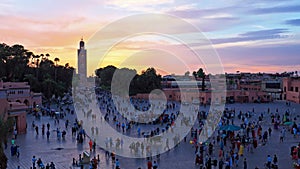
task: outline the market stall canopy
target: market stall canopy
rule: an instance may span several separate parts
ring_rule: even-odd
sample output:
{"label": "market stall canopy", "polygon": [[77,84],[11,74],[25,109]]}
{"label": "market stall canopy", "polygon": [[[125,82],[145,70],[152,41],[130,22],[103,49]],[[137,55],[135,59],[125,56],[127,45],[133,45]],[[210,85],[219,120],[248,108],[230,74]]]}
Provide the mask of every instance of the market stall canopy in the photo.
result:
{"label": "market stall canopy", "polygon": [[289,121],[287,121],[282,124],[289,126],[293,124],[293,122]]}
{"label": "market stall canopy", "polygon": [[231,131],[237,131],[241,129],[241,127],[233,125],[225,125],[227,126],[222,126],[221,125],[220,130]]}

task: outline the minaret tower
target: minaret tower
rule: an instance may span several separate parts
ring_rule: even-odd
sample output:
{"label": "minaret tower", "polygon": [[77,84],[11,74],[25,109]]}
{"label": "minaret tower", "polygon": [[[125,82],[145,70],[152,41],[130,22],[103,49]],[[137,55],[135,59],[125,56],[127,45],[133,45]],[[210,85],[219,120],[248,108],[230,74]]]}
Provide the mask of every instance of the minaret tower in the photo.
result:
{"label": "minaret tower", "polygon": [[85,44],[83,40],[83,37],[79,43],[78,56],[78,72],[80,80],[84,80],[84,82],[87,78],[87,52],[85,48]]}

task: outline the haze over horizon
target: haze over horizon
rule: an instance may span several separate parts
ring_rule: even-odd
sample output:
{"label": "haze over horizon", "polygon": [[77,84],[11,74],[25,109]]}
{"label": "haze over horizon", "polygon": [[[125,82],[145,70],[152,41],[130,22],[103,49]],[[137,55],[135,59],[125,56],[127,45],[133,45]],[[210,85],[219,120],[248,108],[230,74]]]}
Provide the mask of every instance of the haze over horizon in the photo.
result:
{"label": "haze over horizon", "polygon": [[[196,3],[191,0],[184,1],[174,0],[150,0],[146,3],[140,1],[130,0],[126,1],[118,0],[105,1],[89,0],[84,1],[76,0],[67,0],[63,1],[53,0],[36,1],[32,0],[25,1],[19,0],[2,0],[0,4],[0,15],[2,23],[0,27],[0,42],[10,45],[19,44],[32,51],[36,54],[49,53],[51,60],[59,56],[61,64],[67,63],[76,68],[77,64],[77,51],[79,42],[82,36],[88,45],[89,39],[100,29],[112,22],[130,15],[146,13],[161,13],[176,16],[198,27],[210,41],[218,53],[223,64],[225,72],[266,72],[271,73],[289,71],[299,71],[300,65],[300,14],[300,1],[294,0],[281,1],[277,0],[244,0],[230,1],[221,0],[217,2],[205,0]],[[110,54],[111,58],[101,66],[113,64],[118,66],[118,58],[137,53],[145,47],[154,47],[168,45],[168,49],[176,51],[178,46],[172,42],[162,38],[154,38],[149,36],[128,39],[114,48]],[[200,66],[194,65],[188,56],[184,56],[192,70],[197,70]],[[174,69],[174,71],[166,73],[184,74],[185,69]],[[150,52],[139,52],[144,58],[154,54]],[[108,34],[109,38],[115,38],[116,34]],[[173,70],[171,61],[167,70]],[[191,35],[191,39],[194,38],[192,32],[185,32]],[[87,73],[90,75],[95,71],[91,70]],[[124,32],[128,25],[124,24]],[[87,54],[89,59],[89,50]]]}

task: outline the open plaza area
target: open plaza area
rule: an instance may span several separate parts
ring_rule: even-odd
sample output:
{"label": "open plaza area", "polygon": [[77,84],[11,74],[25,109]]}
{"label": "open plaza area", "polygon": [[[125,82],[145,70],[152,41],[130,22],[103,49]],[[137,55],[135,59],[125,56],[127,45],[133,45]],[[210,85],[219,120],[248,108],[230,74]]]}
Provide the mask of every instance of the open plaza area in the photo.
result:
{"label": "open plaza area", "polygon": [[[21,169],[30,169],[33,165],[32,160],[34,155],[37,161],[40,158],[44,166],[53,163],[57,169],[62,169],[81,168],[73,163],[80,163],[79,159],[79,155],[84,156],[83,152],[87,152],[90,156],[89,160],[96,161],[97,168],[109,169],[113,169],[118,167],[122,169],[147,169],[151,168],[168,169],[172,168],[183,169],[194,169],[206,166],[206,168],[220,168],[219,166],[234,168],[243,168],[246,164],[247,169],[264,169],[270,155],[272,164],[276,164],[279,169],[293,169],[293,162],[297,162],[298,157],[293,157],[291,150],[292,146],[297,146],[300,142],[299,128],[300,122],[300,105],[295,103],[289,103],[282,101],[277,101],[270,103],[252,103],[242,104],[238,103],[226,105],[226,110],[220,124],[209,140],[202,144],[197,141],[201,130],[201,123],[205,122],[205,118],[201,118],[193,124],[193,128],[179,144],[163,153],[149,158],[127,158],[112,154],[96,144],[94,148],[90,143],[94,135],[100,134],[105,131],[92,131],[84,132],[82,136],[82,140],[78,138],[81,134],[81,130],[72,131],[75,125],[75,119],[78,118],[72,105],[57,106],[57,104],[50,104],[50,110],[60,111],[61,115],[53,115],[45,113],[37,116],[32,113],[27,115],[27,130],[26,134],[17,134],[16,139],[12,135],[8,143],[5,152],[8,158],[8,169],[16,169],[19,165]],[[127,124],[125,119],[115,113],[108,113],[103,120],[111,124],[117,131],[122,133],[122,127],[118,128],[117,122],[125,124],[123,134],[136,137],[142,137],[141,133],[145,134],[159,127],[161,132],[169,124],[164,122],[157,124]],[[147,154],[146,143],[144,148],[136,145],[133,153]],[[12,143],[18,146],[19,156],[15,155],[11,156],[11,149]],[[101,103],[106,101],[98,97],[99,108],[107,111],[106,107]],[[168,143],[162,142],[162,150],[173,143],[173,139]],[[176,112],[177,102],[172,102],[173,108],[168,113]],[[221,129],[229,125],[241,127],[237,129]],[[210,107],[201,106],[199,111],[208,112]],[[112,147],[116,147],[118,142],[117,140],[112,140]],[[295,124],[298,131],[294,135],[293,130]],[[90,168],[90,165],[83,165],[84,168]],[[274,155],[278,157],[274,163]],[[35,166],[39,168],[37,163],[35,161]],[[119,148],[122,149],[122,142]],[[210,162],[212,165],[206,165]],[[227,136],[223,135],[227,132]],[[96,160],[92,160],[95,156]],[[216,167],[214,165],[216,159]]]}

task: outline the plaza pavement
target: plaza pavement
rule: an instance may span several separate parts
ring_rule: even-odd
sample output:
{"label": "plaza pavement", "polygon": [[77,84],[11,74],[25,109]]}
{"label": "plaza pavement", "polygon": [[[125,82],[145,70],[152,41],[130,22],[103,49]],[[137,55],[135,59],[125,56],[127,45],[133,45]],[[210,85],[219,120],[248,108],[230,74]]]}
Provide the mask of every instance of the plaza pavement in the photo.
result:
{"label": "plaza pavement", "polygon": [[[32,166],[31,159],[33,155],[43,160],[44,164],[50,163],[52,160],[55,164],[57,169],[68,169],[72,168],[72,158],[78,159],[78,154],[89,149],[88,143],[89,139],[86,139],[83,144],[77,144],[76,139],[71,137],[71,128],[68,129],[65,141],[61,141],[57,140],[55,130],[58,126],[54,124],[54,120],[47,116],[43,116],[40,120],[35,119],[30,113],[27,117],[27,125],[28,123],[27,133],[20,136],[19,134],[15,144],[20,145],[20,157],[11,157],[9,148],[11,144],[8,144],[8,147],[5,151],[8,157],[8,169],[16,169],[19,164],[22,169],[28,169]],[[277,107],[281,113],[281,114],[288,109],[293,113],[293,117],[300,115],[300,105],[292,103],[290,107],[286,107],[285,102],[273,102],[275,103],[261,104],[256,104],[252,103],[246,104],[230,104],[225,107],[235,108],[236,112],[243,111],[243,112],[255,110],[256,114],[253,118],[256,119],[257,114],[264,113],[265,117],[264,121],[262,125],[264,132],[270,126],[273,130],[271,137],[265,146],[260,146],[254,150],[254,153],[248,153],[245,149],[245,156],[247,159],[248,165],[248,169],[254,169],[256,165],[261,169],[266,161],[267,155],[270,154],[273,158],[273,154],[277,154],[279,162],[279,169],[292,169],[292,161],[289,154],[290,152],[290,146],[299,144],[300,138],[295,138],[289,133],[286,134],[286,138],[283,143],[279,143],[279,138],[280,130],[274,130],[270,123],[270,119],[267,113],[268,106],[274,113]],[[194,148],[188,143],[189,139],[189,135],[186,143],[182,142],[178,147],[160,155],[160,159],[153,158],[152,160],[157,160],[159,165],[159,169],[195,169],[200,167],[194,165],[195,156],[194,153]],[[147,161],[146,159],[134,159],[119,157],[118,156],[122,169],[136,169],[139,167],[145,169]],[[104,169],[114,168],[110,160],[105,159],[104,151],[97,147],[96,154],[100,154],[100,161],[99,168]],[[51,133],[49,141],[41,135],[41,127],[43,123],[47,124],[49,122],[51,125]],[[30,126],[34,119],[35,124],[39,126],[40,132],[38,136],[36,135],[35,130]],[[69,119],[71,127],[76,115],[69,115],[64,119]],[[64,120],[60,120],[59,127],[64,130]],[[242,160],[239,160],[239,168],[242,168]],[[240,123],[236,117],[235,124]],[[299,124],[300,116],[297,120]],[[203,106],[200,110],[204,110]],[[60,150],[56,149],[58,148],[63,148]],[[205,109],[208,110],[209,106]]]}

